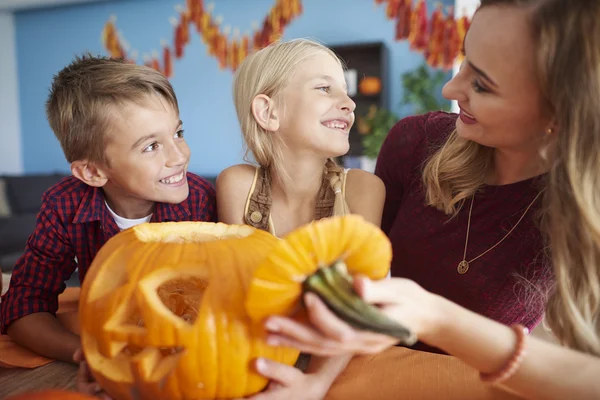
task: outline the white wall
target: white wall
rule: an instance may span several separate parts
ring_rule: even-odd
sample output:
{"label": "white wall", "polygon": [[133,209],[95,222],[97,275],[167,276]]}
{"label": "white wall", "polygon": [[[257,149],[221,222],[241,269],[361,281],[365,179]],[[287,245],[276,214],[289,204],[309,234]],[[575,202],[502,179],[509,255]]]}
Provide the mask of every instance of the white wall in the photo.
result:
{"label": "white wall", "polygon": [[0,12],[0,127],[0,174],[18,174],[23,172],[19,99],[15,28],[14,17],[12,13]]}
{"label": "white wall", "polygon": [[16,41],[16,26],[13,11],[43,7],[53,7],[77,3],[98,2],[107,0],[0,0],[0,174],[21,174],[24,170],[21,137],[21,130],[18,75]]}
{"label": "white wall", "polygon": [[476,9],[480,5],[480,0],[455,0],[456,19],[466,14],[471,18]]}

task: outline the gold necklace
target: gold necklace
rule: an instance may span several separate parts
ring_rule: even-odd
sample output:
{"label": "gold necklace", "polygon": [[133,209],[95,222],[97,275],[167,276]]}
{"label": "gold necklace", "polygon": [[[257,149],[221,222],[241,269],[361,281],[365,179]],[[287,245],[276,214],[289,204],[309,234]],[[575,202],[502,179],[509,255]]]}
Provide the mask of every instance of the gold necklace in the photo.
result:
{"label": "gold necklace", "polygon": [[469,211],[466,237],[464,250],[463,259],[457,266],[457,270],[460,275],[465,274],[469,269],[470,264],[484,255],[496,247],[504,241],[515,229],[523,219],[529,210],[545,189],[541,190],[529,205],[515,225],[509,230],[503,238],[491,247],[476,257],[467,262],[466,257],[468,243],[472,211],[475,194],[474,193],[472,197]]}

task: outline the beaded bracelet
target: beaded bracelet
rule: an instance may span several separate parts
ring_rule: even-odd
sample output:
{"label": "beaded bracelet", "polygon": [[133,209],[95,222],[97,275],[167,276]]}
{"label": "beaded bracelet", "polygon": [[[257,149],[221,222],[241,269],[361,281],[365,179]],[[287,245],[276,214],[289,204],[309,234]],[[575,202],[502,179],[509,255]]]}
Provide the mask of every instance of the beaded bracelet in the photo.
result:
{"label": "beaded bracelet", "polygon": [[510,378],[518,369],[526,354],[526,338],[529,333],[529,329],[522,325],[518,324],[510,327],[515,331],[517,337],[517,341],[515,349],[512,355],[505,365],[498,371],[491,373],[480,373],[480,379],[483,381],[495,384],[503,382]]}

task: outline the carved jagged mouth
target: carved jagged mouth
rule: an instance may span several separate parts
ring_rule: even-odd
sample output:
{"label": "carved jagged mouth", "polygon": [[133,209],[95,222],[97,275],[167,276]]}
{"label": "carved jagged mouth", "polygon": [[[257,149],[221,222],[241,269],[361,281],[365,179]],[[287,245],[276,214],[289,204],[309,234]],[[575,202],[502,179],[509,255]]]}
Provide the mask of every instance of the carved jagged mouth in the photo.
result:
{"label": "carved jagged mouth", "polygon": [[[155,292],[162,303],[173,315],[191,325],[195,322],[200,308],[202,297],[208,285],[207,279],[192,276],[184,278],[176,278],[168,280],[159,285]],[[147,325],[144,320],[140,309],[135,302],[135,298],[132,297],[121,305],[105,325],[106,329],[116,333],[120,330],[123,332],[141,333],[140,329],[145,329]]]}
{"label": "carved jagged mouth", "polygon": [[177,366],[181,357],[185,354],[186,350],[184,347],[140,347],[132,345],[126,345],[117,357],[128,363],[131,374],[132,382],[160,382],[163,386],[171,373]]}
{"label": "carved jagged mouth", "polygon": [[[176,355],[181,353],[186,349],[183,347],[160,347],[156,348],[162,357],[166,357]],[[148,347],[142,347],[134,345],[126,345],[120,353],[122,355],[129,357],[133,357],[139,354]]]}

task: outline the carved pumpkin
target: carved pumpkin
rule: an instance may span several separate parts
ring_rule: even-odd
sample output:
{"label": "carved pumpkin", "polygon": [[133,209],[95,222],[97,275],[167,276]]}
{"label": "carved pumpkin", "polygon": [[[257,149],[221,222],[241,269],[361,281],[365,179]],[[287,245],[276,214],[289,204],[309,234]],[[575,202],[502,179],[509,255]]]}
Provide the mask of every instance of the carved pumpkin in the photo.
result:
{"label": "carved pumpkin", "polygon": [[366,303],[357,295],[352,286],[351,275],[361,274],[373,279],[383,279],[388,273],[392,256],[391,244],[383,232],[377,227],[356,214],[319,220],[296,230],[285,237],[257,269],[251,284],[246,303],[248,312],[254,320],[259,321],[270,315],[293,315],[300,309],[302,295],[308,291],[314,292],[340,317],[353,326],[394,336],[410,346],[417,339],[410,330],[388,318],[375,307]]}
{"label": "carved pumpkin", "polygon": [[381,92],[382,86],[380,78],[373,76],[368,76],[363,78],[359,84],[359,90],[361,94],[368,96],[373,96],[378,94]]}
{"label": "carved pumpkin", "polygon": [[296,350],[265,345],[265,332],[261,324],[252,322],[244,308],[247,289],[256,266],[263,261],[278,241],[274,236],[251,227],[197,222],[143,224],[124,231],[109,240],[98,253],[83,284],[80,301],[81,336],[84,353],[94,377],[111,396],[120,400],[141,398],[158,399],[226,398],[247,396],[263,389],[268,381],[252,369],[251,361],[258,357],[266,357],[292,366],[298,355]]}

